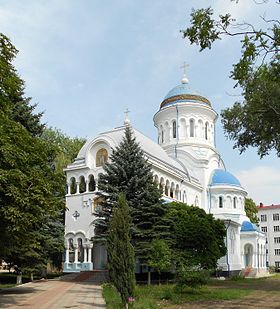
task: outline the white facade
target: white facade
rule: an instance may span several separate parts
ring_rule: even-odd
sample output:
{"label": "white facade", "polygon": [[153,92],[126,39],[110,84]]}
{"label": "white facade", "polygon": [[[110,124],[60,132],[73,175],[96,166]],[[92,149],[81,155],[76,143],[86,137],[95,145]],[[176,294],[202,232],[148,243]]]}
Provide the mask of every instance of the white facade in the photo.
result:
{"label": "white facade", "polygon": [[262,232],[265,233],[267,239],[266,250],[266,260],[267,266],[275,266],[276,268],[280,268],[280,218],[279,220],[280,214],[280,205],[275,205],[265,206],[261,204],[259,205],[258,210],[259,225]]}
{"label": "white facade", "polygon": [[[159,111],[154,115],[154,124],[158,131],[158,144],[132,127],[133,132],[153,170],[155,180],[163,192],[163,198],[171,201],[176,200],[203,208],[207,213],[211,213],[217,218],[224,220],[227,231],[226,243],[228,248],[228,254],[219,261],[219,266],[227,273],[238,272],[244,268],[265,269],[265,264],[257,262],[263,257],[263,253],[258,249],[265,245],[265,236],[249,220],[245,213],[244,206],[244,201],[247,194],[245,190],[234,176],[225,170],[225,166],[215,146],[215,123],[217,119],[217,113],[213,110],[209,101],[205,98],[198,95],[191,94],[184,78],[181,84],[170,91],[161,103]],[[95,138],[87,141],[80,151],[74,163],[66,168],[68,191],[66,198],[67,206],[65,232],[66,256],[64,271],[77,271],[96,268],[103,268],[106,263],[106,251],[104,247],[92,244],[91,240],[94,235],[95,208],[98,207],[98,176],[103,170],[102,166],[110,157],[111,149],[116,147],[122,139],[124,134],[124,126],[100,134]]]}

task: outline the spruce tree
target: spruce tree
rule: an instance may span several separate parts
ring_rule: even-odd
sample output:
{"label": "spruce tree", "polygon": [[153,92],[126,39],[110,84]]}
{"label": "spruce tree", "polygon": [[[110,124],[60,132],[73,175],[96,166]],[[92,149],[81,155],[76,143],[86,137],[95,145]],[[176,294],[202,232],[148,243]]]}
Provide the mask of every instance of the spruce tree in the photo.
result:
{"label": "spruce tree", "polygon": [[120,194],[117,202],[114,208],[112,217],[109,224],[107,243],[108,257],[108,264],[110,279],[120,294],[123,304],[123,305],[127,304],[130,297],[134,297],[135,279],[134,266],[135,268],[134,250],[131,243],[130,230],[131,218],[129,212],[129,208],[124,195]]}
{"label": "spruce tree", "polygon": [[104,169],[105,173],[101,175],[98,185],[103,198],[102,209],[98,214],[99,218],[96,225],[97,239],[105,239],[109,220],[112,215],[113,206],[117,199],[120,192],[125,194],[130,209],[132,220],[132,241],[135,248],[135,253],[141,264],[147,265],[151,241],[157,238],[163,238],[168,229],[164,216],[167,208],[161,203],[161,192],[157,187],[153,180],[153,175],[151,169],[151,165],[148,163],[140,146],[136,141],[130,126],[126,126],[123,139],[119,145],[112,151],[111,162],[105,164]]}

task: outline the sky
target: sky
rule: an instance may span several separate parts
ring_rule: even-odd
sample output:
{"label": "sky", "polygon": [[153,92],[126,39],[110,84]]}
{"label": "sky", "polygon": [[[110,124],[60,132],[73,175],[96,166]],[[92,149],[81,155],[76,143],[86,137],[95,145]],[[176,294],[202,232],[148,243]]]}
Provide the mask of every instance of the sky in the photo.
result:
{"label": "sky", "polygon": [[[15,64],[17,70],[26,83],[26,95],[32,97],[32,102],[38,104],[37,111],[44,111],[43,121],[49,126],[56,127],[68,135],[88,138],[123,124],[125,108],[129,109],[131,122],[134,127],[156,141],[156,130],[153,124],[153,116],[158,110],[161,102],[170,89],[179,84],[183,74],[180,68],[184,62],[189,64],[187,75],[191,90],[208,98],[218,113],[242,98],[239,91],[233,88],[234,83],[229,77],[232,66],[240,58],[240,43],[238,38],[226,38],[214,44],[211,50],[200,52],[198,46],[191,46],[188,41],[183,39],[180,30],[184,29],[190,24],[190,14],[192,9],[212,6],[217,15],[230,12],[239,23],[245,21],[264,28],[260,15],[269,19],[279,17],[280,6],[275,0],[259,5],[252,0],[233,1],[227,0],[208,1],[204,0],[143,0],[139,1],[127,0],[43,0],[0,0],[0,31],[10,38],[19,51]],[[226,139],[219,118],[216,124],[216,145],[229,171],[238,177],[250,197],[258,204],[262,202],[266,205],[280,203],[280,159],[273,153],[263,159],[259,159],[256,149],[252,148],[240,155],[237,149],[233,149],[233,142]]]}

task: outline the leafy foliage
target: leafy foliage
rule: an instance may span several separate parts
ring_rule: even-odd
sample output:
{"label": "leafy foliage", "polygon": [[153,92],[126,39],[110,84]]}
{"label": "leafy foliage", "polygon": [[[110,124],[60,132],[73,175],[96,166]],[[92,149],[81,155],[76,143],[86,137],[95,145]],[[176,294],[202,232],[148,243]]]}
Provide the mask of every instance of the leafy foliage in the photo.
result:
{"label": "leafy foliage", "polygon": [[172,219],[172,225],[170,230],[171,248],[173,251],[175,260],[177,265],[177,270],[187,266],[204,268],[209,269],[215,268],[218,259],[226,254],[226,249],[224,241],[226,234],[224,223],[220,220],[214,219],[213,214],[206,214],[203,209],[193,206],[189,206],[183,203],[177,202],[173,202],[169,204],[169,210],[167,216]]}
{"label": "leafy foliage", "polygon": [[235,87],[239,86],[242,90],[243,102],[236,102],[232,108],[225,109],[222,113],[222,121],[226,135],[230,139],[235,141],[234,147],[239,149],[242,154],[249,146],[257,147],[259,156],[262,157],[274,149],[280,157],[280,127],[279,123],[280,115],[280,92],[279,88],[280,76],[280,24],[279,20],[266,20],[263,16],[262,19],[266,24],[267,30],[257,29],[249,23],[237,24],[230,14],[220,15],[218,19],[213,19],[214,11],[210,8],[193,10],[191,14],[191,26],[182,31],[184,38],[188,38],[192,44],[196,44],[200,46],[200,51],[212,47],[212,43],[222,38],[223,35],[230,36],[241,36],[241,56],[239,62],[233,65],[233,69],[230,76],[236,81]]}
{"label": "leafy foliage", "polygon": [[166,207],[160,202],[161,192],[153,181],[153,177],[150,165],[144,157],[144,154],[138,143],[137,143],[130,127],[126,125],[125,132],[125,136],[117,148],[112,150],[111,162],[105,164],[104,169],[105,173],[100,176],[98,187],[104,200],[101,211],[96,214],[100,217],[96,224],[97,240],[104,240],[106,236],[108,223],[112,215],[113,206],[117,199],[119,193],[122,192],[126,195],[127,202],[130,208],[132,220],[132,241],[135,248],[136,255],[143,264],[147,263],[151,241],[164,235],[168,229],[163,217],[166,211]]}
{"label": "leafy foliage", "polygon": [[184,287],[189,287],[195,289],[199,288],[205,285],[209,282],[210,276],[209,270],[201,269],[193,267],[183,267],[178,270],[177,275],[177,282],[176,287],[178,291],[183,291]]}
{"label": "leafy foliage", "polygon": [[159,274],[163,271],[165,270],[169,270],[172,264],[171,262],[172,260],[172,256],[171,251],[168,245],[165,240],[161,239],[154,239],[151,244],[151,248],[149,258],[149,263],[148,261],[149,266],[155,269]]}
{"label": "leafy foliage", "polygon": [[120,193],[118,201],[114,208],[112,217],[109,223],[109,228],[107,241],[108,259],[108,267],[111,280],[121,296],[123,304],[128,303],[128,298],[134,296],[135,283],[134,264],[135,266],[134,251],[132,244],[131,246],[130,227],[131,219],[129,213],[129,208],[124,195]]}
{"label": "leafy foliage", "polygon": [[245,210],[246,214],[252,223],[258,223],[259,221],[258,216],[257,218],[258,209],[254,201],[250,198],[246,198],[245,201]]}

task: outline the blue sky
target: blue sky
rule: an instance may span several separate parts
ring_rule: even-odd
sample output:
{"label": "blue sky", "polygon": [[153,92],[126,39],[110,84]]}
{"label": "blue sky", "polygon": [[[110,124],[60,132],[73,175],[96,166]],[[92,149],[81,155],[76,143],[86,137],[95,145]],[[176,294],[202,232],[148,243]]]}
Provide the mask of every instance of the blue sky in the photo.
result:
{"label": "blue sky", "polygon": [[[255,24],[261,24],[260,15],[266,14],[267,19],[279,17],[280,5],[273,0],[263,5],[256,5],[253,0],[241,1],[237,4],[228,0],[205,1],[201,0],[144,0],[140,1],[122,0],[114,1],[110,0],[51,0],[47,1],[33,0],[0,0],[0,30],[12,39],[12,43],[20,50],[15,64],[21,77],[26,81],[26,94],[32,97],[34,103],[38,103],[38,111],[44,111],[43,120],[50,126],[57,127],[70,136],[91,137],[102,131],[121,125],[124,118],[124,111],[127,107],[131,110],[130,117],[133,126],[156,141],[156,133],[152,119],[162,100],[169,90],[179,83],[182,76],[181,64],[185,61],[190,65],[187,75],[190,81],[190,88],[208,98],[217,112],[241,99],[238,91],[233,89],[233,83],[228,76],[233,64],[240,57],[240,45],[238,39],[227,38],[215,44],[211,50],[200,53],[198,47],[191,45],[183,39],[179,29],[184,29],[189,23],[190,9],[211,6],[220,14],[230,12],[240,22],[245,20]],[[280,182],[280,160],[273,154],[261,160],[256,156],[256,149],[251,149],[241,155],[232,148],[233,143],[226,140],[219,119],[217,123],[217,147],[226,163],[227,169],[236,175],[256,203],[275,204],[280,202],[279,192]]]}

